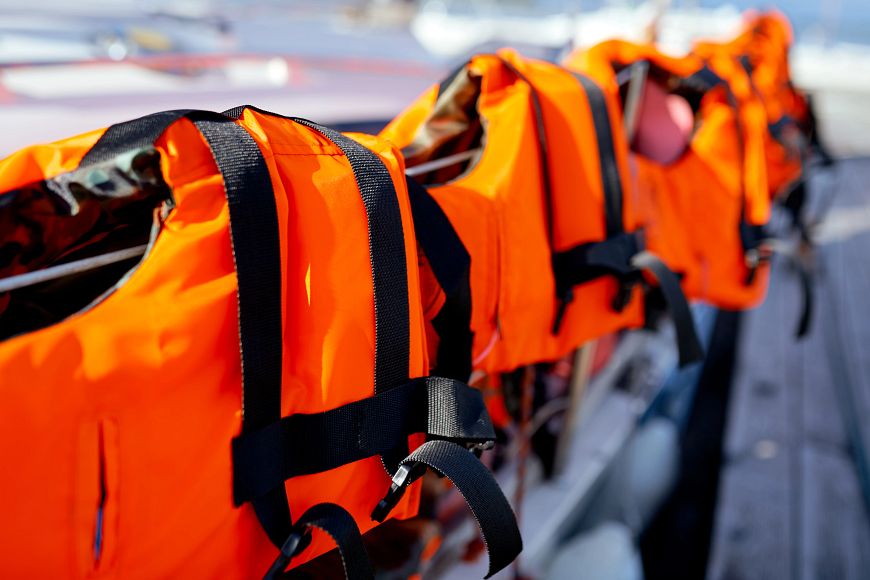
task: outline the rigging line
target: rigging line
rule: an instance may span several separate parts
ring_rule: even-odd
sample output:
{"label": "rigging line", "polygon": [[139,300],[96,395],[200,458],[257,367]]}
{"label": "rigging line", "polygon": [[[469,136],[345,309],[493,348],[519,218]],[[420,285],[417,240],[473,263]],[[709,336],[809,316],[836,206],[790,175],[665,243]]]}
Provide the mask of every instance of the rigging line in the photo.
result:
{"label": "rigging line", "polygon": [[[144,255],[148,248],[146,244],[103,254],[26,273],[0,279],[0,294],[52,280],[89,271],[126,260]],[[424,163],[407,169],[405,174],[412,177],[469,160],[482,151],[479,147],[471,150],[447,156],[443,158]]]}
{"label": "rigging line", "polygon": [[420,164],[406,169],[405,174],[410,177],[413,177],[469,160],[482,151],[481,147],[449,155],[445,157]]}
{"label": "rigging line", "polygon": [[81,273],[144,255],[149,245],[145,244],[71,262],[49,267],[35,271],[0,279],[0,293],[3,293],[63,277]]}

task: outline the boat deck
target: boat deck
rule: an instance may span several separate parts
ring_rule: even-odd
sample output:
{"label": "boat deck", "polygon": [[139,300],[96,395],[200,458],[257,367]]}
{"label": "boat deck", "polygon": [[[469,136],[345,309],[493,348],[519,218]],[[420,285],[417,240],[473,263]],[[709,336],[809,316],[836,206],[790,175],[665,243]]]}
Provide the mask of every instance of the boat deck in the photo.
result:
{"label": "boat deck", "polygon": [[793,334],[801,299],[799,278],[786,259],[774,261],[768,299],[761,307],[743,315],[727,422],[708,575],[711,580],[766,579],[866,578],[870,563],[870,523],[867,500],[870,478],[866,469],[870,437],[870,345],[870,179],[870,158],[841,160],[833,169],[817,171],[810,183],[810,213],[824,216],[815,231],[814,272],[815,306],[810,334],[800,341]]}

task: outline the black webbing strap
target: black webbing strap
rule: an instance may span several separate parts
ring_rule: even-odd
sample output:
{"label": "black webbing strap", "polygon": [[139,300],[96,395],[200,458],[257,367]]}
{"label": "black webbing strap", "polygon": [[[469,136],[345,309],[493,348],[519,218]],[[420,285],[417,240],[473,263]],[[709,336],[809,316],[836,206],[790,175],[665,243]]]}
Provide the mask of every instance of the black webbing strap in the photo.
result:
{"label": "black webbing strap", "polygon": [[187,109],[160,112],[110,126],[86,154],[80,163],[80,167],[85,167],[93,164],[107,161],[121,154],[134,150],[153,145],[171,124],[180,119],[196,113],[207,116],[217,114]]}
{"label": "black webbing strap", "polygon": [[623,194],[622,183],[615,151],[614,138],[605,95],[599,85],[584,75],[574,71],[570,71],[581,86],[586,94],[591,113],[597,141],[604,196],[606,233],[607,238],[624,234],[623,213]]}
{"label": "black webbing strap", "polygon": [[780,145],[787,156],[798,157],[801,165],[801,171],[799,177],[788,185],[788,189],[784,192],[777,192],[777,197],[774,201],[783,207],[789,216],[792,228],[798,232],[803,242],[809,246],[812,242],[808,225],[803,218],[803,212],[806,200],[806,183],[810,166],[809,159],[812,147],[809,137],[796,119],[789,115],[784,114],[776,122],[767,124],[768,132]]}
{"label": "black webbing strap", "polygon": [[[524,75],[505,59],[499,57],[507,68],[528,85],[534,114],[546,211],[548,237],[551,254],[551,262],[555,264],[557,256],[555,249],[555,225],[553,204],[552,181],[550,171],[550,158],[542,105],[536,87]],[[558,334],[567,309],[574,298],[573,286],[566,286],[560,282],[558,273],[554,267],[553,272],[555,283],[557,304],[551,329],[553,335]],[[609,234],[612,231],[617,235],[623,232],[622,213],[622,194],[620,182],[618,196],[614,190],[606,196],[605,207],[606,228]],[[612,165],[599,150],[602,166],[602,176],[605,188],[613,186],[612,178],[619,182],[619,174],[614,156]],[[603,93],[589,97],[591,106],[596,97],[605,108],[603,112],[608,130],[610,125]],[[597,133],[602,113],[593,109],[593,115]],[[610,151],[613,151],[612,133],[605,135],[599,134],[599,147],[602,143],[600,139],[610,137]],[[581,84],[585,90],[587,85]]]}
{"label": "black webbing strap", "polygon": [[678,277],[656,256],[650,252],[644,251],[633,256],[631,262],[634,267],[646,271],[655,278],[664,297],[671,317],[674,323],[680,367],[704,359],[704,351],[698,336],[692,313],[680,285]]}
{"label": "black webbing strap", "polygon": [[803,128],[805,135],[808,135],[811,148],[820,159],[823,166],[829,167],[835,164],[835,159],[831,154],[821,137],[815,109],[815,101],[811,95],[807,94],[805,96],[807,111],[807,118]]}
{"label": "black webbing strap", "polygon": [[552,183],[548,140],[546,132],[546,125],[544,119],[543,109],[538,91],[533,83],[509,61],[499,55],[494,55],[502,64],[528,87],[535,125],[535,132],[538,148],[541,182],[545,204],[548,240],[551,250],[554,246],[555,234]]}
{"label": "black webbing strap", "polygon": [[612,275],[622,279],[636,271],[631,264],[632,257],[640,251],[640,243],[637,235],[624,233],[603,241],[580,245],[554,255],[554,267],[560,287],[560,291],[564,291],[571,287],[591,281],[604,276]]}
{"label": "black webbing strap", "polygon": [[804,210],[808,196],[807,195],[807,179],[806,174],[802,174],[791,186],[787,192],[777,200],[779,204],[786,212],[789,218],[790,223],[793,229],[798,232],[803,243],[812,246],[813,242],[810,231],[810,227],[804,217]]}
{"label": "black webbing strap", "polygon": [[428,467],[448,478],[462,495],[475,517],[489,555],[488,578],[510,564],[522,550],[522,541],[513,510],[490,471],[465,448],[447,441],[430,441],[418,448],[402,462],[387,496],[378,505],[372,515],[374,520],[383,521],[410,483],[418,479]]}
{"label": "black webbing strap", "polygon": [[702,68],[687,77],[680,79],[680,86],[687,88],[700,93],[704,93],[719,85],[726,84],[724,80],[709,67],[706,63]]}
{"label": "black webbing strap", "polygon": [[[797,121],[789,115],[782,115],[776,122],[768,123],[768,130],[772,137],[782,145],[787,151],[791,151],[795,144],[790,143],[786,137],[789,128],[794,127],[797,131],[802,139],[806,137],[800,130]],[[805,144],[801,143],[799,145],[802,150],[805,146]]]}
{"label": "black webbing strap", "polygon": [[437,281],[445,294],[445,303],[431,322],[439,337],[436,365],[432,371],[433,375],[467,381],[471,373],[473,334],[471,328],[471,319],[470,256],[445,213],[424,187],[411,178],[406,178],[418,245],[423,251]]}
{"label": "black webbing strap", "polygon": [[738,57],[738,61],[745,72],[750,78],[754,72],[754,67],[750,58],[749,54],[743,54]]}
{"label": "black webbing strap", "polygon": [[[796,254],[786,251],[779,254],[787,258],[798,275],[803,298],[799,317],[795,332],[795,338],[800,339],[806,336],[809,331],[815,300],[814,293],[813,274],[801,258],[800,254]],[[744,246],[752,248],[747,254],[749,276],[755,276],[759,265],[770,260],[771,254],[777,252],[777,246],[770,244],[764,229],[760,226],[751,226],[741,229]],[[751,284],[754,278],[749,278],[747,284]],[[802,187],[803,179],[798,183],[798,187]]]}
{"label": "black webbing strap", "polygon": [[313,529],[318,529],[328,534],[338,547],[346,580],[373,580],[374,576],[359,528],[351,515],[340,506],[330,503],[322,503],[309,508],[297,521],[287,539],[282,545],[278,556],[264,576],[264,580],[274,580],[280,577],[292,559],[304,550],[308,544],[306,540]]}
{"label": "black webbing strap", "polygon": [[[649,251],[641,251],[641,245],[637,234],[624,234],[603,241],[578,246],[554,256],[554,267],[559,283],[568,288],[605,276],[614,276],[620,282],[621,290],[615,297],[613,307],[617,311],[624,307],[633,286],[642,280],[639,272],[646,271],[656,279],[675,325],[677,344],[681,366],[703,359],[703,351],[689,306],[676,275],[657,257]],[[557,317],[556,324],[562,321]]]}
{"label": "black webbing strap", "polygon": [[[502,65],[528,87],[534,121],[535,136],[537,143],[541,183],[545,212],[547,235],[551,255],[555,253],[554,249],[555,241],[555,226],[549,148],[543,109],[540,96],[534,84],[508,60],[497,54],[491,54],[493,58],[498,59]],[[446,89],[467,66],[472,61],[468,61],[456,70],[439,85],[439,96],[444,93]],[[567,295],[557,294],[558,305],[556,318],[561,320],[561,315],[572,298],[570,291]]]}
{"label": "black webbing strap", "polygon": [[744,283],[749,286],[754,282],[758,269],[769,257],[763,246],[767,236],[763,226],[750,224],[742,219],[739,228],[739,235],[744,254],[745,263],[747,270],[747,274]]}
{"label": "black webbing strap", "polygon": [[410,333],[407,272],[404,233],[398,198],[390,173],[377,155],[360,144],[336,131],[304,119],[294,118],[295,122],[310,127],[331,141],[342,150],[351,166],[367,215],[374,293],[375,327],[375,392],[379,393],[405,383],[409,377]]}
{"label": "black webbing strap", "polygon": [[[275,201],[268,169],[259,148],[247,131],[223,115],[207,111],[177,110],[159,113],[111,126],[83,158],[82,165],[104,161],[124,152],[154,143],[171,124],[182,118],[190,118],[205,138],[223,179],[229,210],[232,247],[238,284],[239,335],[242,364],[242,435],[256,431],[280,419],[281,381],[283,346],[281,307],[281,286],[280,241]],[[286,493],[282,485],[253,501],[253,507],[270,540],[280,547],[290,533],[291,521]]]}
{"label": "black webbing strap", "polygon": [[795,332],[795,336],[799,339],[804,338],[809,333],[814,307],[814,295],[813,278],[808,267],[797,257],[794,261],[800,282],[803,296],[803,300],[801,312]]}
{"label": "black webbing strap", "polygon": [[[238,282],[239,328],[241,343],[243,378],[243,416],[242,435],[256,431],[280,419],[283,345],[282,323],[280,242],[275,199],[267,166],[258,146],[245,129],[231,121],[225,119],[221,121],[195,121],[196,125],[208,142],[222,176],[228,201],[233,252]],[[273,543],[281,546],[290,532],[291,516],[285,489],[281,486],[252,501],[257,516]]]}
{"label": "black webbing strap", "polygon": [[[719,84],[723,86],[728,104],[733,110],[735,117],[735,128],[739,155],[740,195],[740,217],[738,227],[747,270],[747,275],[744,282],[748,286],[754,281],[758,267],[761,265],[760,255],[756,241],[759,237],[754,233],[762,227],[750,223],[747,216],[747,198],[748,194],[746,166],[746,157],[747,153],[745,129],[741,115],[741,105],[729,84],[714,74],[706,64],[703,69],[694,75],[705,75],[711,79],[715,77],[719,81],[714,84],[710,84],[710,88]],[[752,84],[750,73],[744,69],[748,83]]]}
{"label": "black webbing strap", "polygon": [[283,488],[283,482],[291,477],[324,472],[346,464],[390,451],[414,433],[425,433],[428,438],[448,440],[467,445],[484,446],[495,440],[495,433],[480,392],[459,381],[437,377],[427,377],[412,380],[405,384],[364,399],[322,413],[291,415],[256,432],[233,439],[234,477],[234,499],[237,505],[261,496],[276,488]]}
{"label": "black webbing strap", "polygon": [[[374,298],[375,338],[375,362],[374,391],[379,393],[406,383],[409,377],[410,333],[407,272],[404,234],[400,206],[391,175],[378,156],[360,144],[334,130],[301,118],[285,117],[246,105],[223,112],[229,117],[238,119],[246,109],[288,119],[312,129],[331,141],[343,152],[351,166],[366,211]],[[396,450],[387,450],[381,455],[386,469],[391,476],[398,463],[408,452],[407,442],[397,442]]]}
{"label": "black webbing strap", "polygon": [[[553,255],[553,266],[559,303],[553,320],[552,331],[554,335],[559,333],[568,306],[573,300],[573,286],[607,275],[614,275],[626,281],[633,270],[630,264],[631,257],[640,250],[636,235],[625,233],[623,218],[623,188],[617,160],[611,122],[604,92],[595,82],[584,75],[568,70],[586,94],[595,129],[604,198],[605,241],[594,243],[584,244]],[[617,310],[622,310],[629,295],[629,289],[623,287],[615,298],[613,306]]]}
{"label": "black webbing strap", "polygon": [[[740,164],[739,170],[741,190],[740,191],[740,220],[739,227],[742,235],[742,231],[747,228],[751,228],[756,227],[748,221],[747,212],[747,201],[748,189],[747,184],[746,157],[747,153],[745,128],[741,116],[741,106],[730,86],[726,82],[725,87],[727,99],[734,112],[735,118],[735,124]],[[751,283],[758,265],[751,267],[747,283]],[[756,248],[743,245],[743,248],[744,256]]]}

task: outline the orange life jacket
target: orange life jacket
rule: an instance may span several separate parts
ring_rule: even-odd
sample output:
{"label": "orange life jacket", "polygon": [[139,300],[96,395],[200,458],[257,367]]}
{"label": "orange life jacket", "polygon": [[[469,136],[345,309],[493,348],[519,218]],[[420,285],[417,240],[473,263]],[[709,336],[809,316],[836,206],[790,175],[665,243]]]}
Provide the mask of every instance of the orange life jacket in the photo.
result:
{"label": "orange life jacket", "polygon": [[622,41],[609,41],[569,56],[567,66],[583,71],[611,87],[618,85],[617,73],[624,73],[637,63],[648,63],[648,80],[668,93],[685,97],[695,112],[695,129],[682,155],[672,163],[660,163],[635,153],[639,203],[644,209],[644,228],[647,246],[683,277],[682,284],[687,296],[725,308],[743,308],[755,305],[763,299],[766,290],[767,268],[760,258],[761,227],[769,220],[769,206],[763,152],[764,125],[759,108],[745,107],[742,98],[750,99],[745,83],[738,93],[696,55],[679,58],[666,56],[650,45],[638,45]]}
{"label": "orange life jacket", "polygon": [[145,258],[61,281],[3,292],[0,304],[0,377],[2,437],[0,453],[12,466],[0,483],[0,494],[9,499],[0,528],[0,571],[4,577],[237,578],[277,574],[339,545],[348,577],[372,577],[358,534],[386,518],[414,516],[420,491],[413,482],[427,465],[450,478],[470,502],[491,552],[490,573],[507,565],[522,547],[511,510],[491,475],[465,447],[486,445],[495,437],[479,392],[457,381],[427,376],[428,367],[414,233],[400,155],[384,140],[361,135],[346,136],[309,122],[241,107],[223,114],[188,111],[163,112],[53,144],[27,148],[0,162],[0,278],[139,244],[148,244]]}
{"label": "orange life jacket", "polygon": [[[787,19],[780,12],[748,13],[743,32],[729,42],[698,42],[693,51],[727,81],[734,95],[739,97],[746,124],[760,127],[763,122],[759,113],[749,114],[763,107],[766,129],[763,133],[763,148],[769,195],[779,203],[790,215],[792,224],[800,231],[805,243],[810,241],[802,213],[806,195],[806,175],[815,153],[824,165],[830,165],[833,161],[821,141],[818,133],[812,104],[808,96],[796,89],[791,80],[788,54],[793,35]],[[788,256],[800,277],[804,296],[803,309],[798,325],[797,336],[802,337],[808,332],[813,300],[810,273],[799,256]],[[765,206],[763,200],[756,205]]]}
{"label": "orange life jacket", "polygon": [[692,50],[705,59],[722,63],[726,58],[738,62],[742,71],[726,72],[731,65],[721,66],[716,72],[721,75],[730,75],[729,82],[743,83],[738,77],[747,75],[751,88],[764,107],[769,130],[765,140],[765,156],[770,194],[774,197],[783,196],[796,186],[801,177],[805,160],[809,152],[810,137],[808,133],[809,107],[806,97],[795,88],[791,80],[788,53],[792,39],[791,29],[786,18],[776,11],[748,15],[743,31],[735,38],[727,42],[698,42]]}
{"label": "orange life jacket", "polygon": [[[471,320],[474,368],[493,374],[536,362],[555,360],[593,338],[618,330],[643,325],[644,313],[640,271],[650,267],[642,259],[632,262],[642,249],[634,232],[638,224],[630,196],[622,193],[627,186],[627,151],[617,129],[619,114],[595,82],[553,64],[522,58],[510,50],[494,55],[477,55],[397,117],[380,135],[402,147],[410,171],[442,209],[470,254]],[[685,363],[700,354],[689,311],[682,298],[685,353]],[[453,166],[427,170],[431,161],[471,153],[473,157]],[[445,300],[424,297],[428,319],[437,315]],[[663,284],[679,293],[678,284],[655,264],[657,275],[667,277]],[[437,296],[437,291],[424,284],[424,294]]]}

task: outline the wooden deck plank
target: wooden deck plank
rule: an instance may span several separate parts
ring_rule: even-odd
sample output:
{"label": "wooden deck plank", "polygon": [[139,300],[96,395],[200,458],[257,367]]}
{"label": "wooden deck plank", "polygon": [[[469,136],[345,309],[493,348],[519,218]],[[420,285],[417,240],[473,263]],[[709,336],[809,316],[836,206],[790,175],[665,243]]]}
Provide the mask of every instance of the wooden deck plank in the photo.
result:
{"label": "wooden deck plank", "polygon": [[799,547],[801,566],[799,578],[809,580],[866,580],[870,566],[870,522],[858,498],[860,493],[851,460],[843,450],[808,444],[803,450],[802,463],[803,495],[801,505],[801,528],[803,532]]}
{"label": "wooden deck plank", "polygon": [[783,261],[779,260],[773,265],[770,291],[767,300],[758,308],[745,314],[738,343],[737,367],[731,397],[725,447],[725,460],[720,478],[719,499],[708,575],[711,580],[746,580],[793,577],[792,534],[795,530],[792,507],[795,490],[794,481],[790,476],[794,466],[790,454],[795,406],[795,385],[789,382],[794,351],[792,330],[795,312],[787,306],[796,304]]}
{"label": "wooden deck plank", "polygon": [[840,284],[844,290],[842,299],[839,303],[841,307],[841,322],[847,345],[846,357],[852,366],[858,400],[863,416],[870,416],[870,346],[870,258],[870,232],[855,236],[844,243]]}
{"label": "wooden deck plank", "polygon": [[817,303],[812,323],[817,330],[809,335],[796,346],[797,352],[793,364],[789,366],[789,384],[800,390],[796,392],[797,403],[800,407],[801,432],[795,434],[823,445],[839,447],[845,449],[848,445],[845,431],[833,387],[833,380],[830,367],[820,354],[825,350],[824,333],[819,331],[821,326],[825,323],[826,309],[822,304],[830,302],[827,288],[822,284],[816,282],[814,291]]}
{"label": "wooden deck plank", "polygon": [[[735,380],[731,401],[732,410],[729,415],[724,451],[726,459],[739,457],[749,452],[756,442],[763,439],[781,440],[787,436],[788,420],[784,374],[786,367],[786,310],[782,305],[789,288],[783,284],[772,284],[768,298],[761,306],[744,316],[740,333]],[[760,404],[768,411],[762,415],[752,412]],[[774,276],[778,277],[779,267],[774,269]]]}
{"label": "wooden deck plank", "polygon": [[[819,232],[820,245],[817,251],[816,310],[810,335],[800,342],[791,336],[800,296],[796,278],[782,259],[774,263],[768,300],[759,308],[745,314],[730,406],[715,528],[707,577],[716,580],[791,578],[801,580],[866,578],[870,569],[870,526],[845,425],[841,398],[847,393],[857,417],[870,417],[870,187],[870,159],[842,161],[835,173],[820,173],[811,186],[811,208],[817,212],[833,194],[833,206]],[[851,391],[836,391],[843,381],[850,383]],[[870,429],[865,430],[864,438],[870,450]],[[831,348],[831,336],[840,347]]]}
{"label": "wooden deck plank", "polygon": [[778,453],[773,457],[765,459],[749,456],[732,463],[723,471],[720,483],[719,504],[708,576],[709,580],[764,580],[793,578],[791,546],[794,541],[790,505],[792,489],[791,481],[786,475],[789,469],[789,459],[786,453]]}

